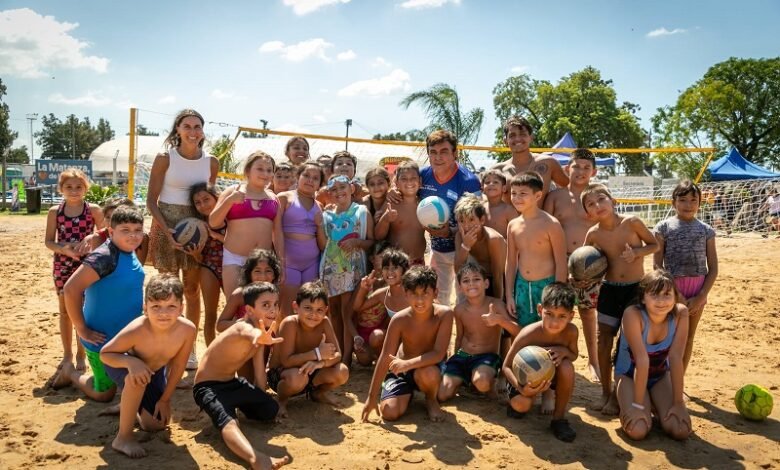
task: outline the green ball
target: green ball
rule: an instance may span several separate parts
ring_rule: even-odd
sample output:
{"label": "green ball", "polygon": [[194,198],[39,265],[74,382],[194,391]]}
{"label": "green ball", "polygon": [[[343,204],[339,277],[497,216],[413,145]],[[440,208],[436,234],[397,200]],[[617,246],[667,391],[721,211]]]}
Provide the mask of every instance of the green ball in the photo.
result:
{"label": "green ball", "polygon": [[773,406],[773,397],[766,388],[753,384],[748,384],[739,389],[735,396],[735,405],[740,414],[744,417],[750,420],[759,421],[764,420],[772,412]]}

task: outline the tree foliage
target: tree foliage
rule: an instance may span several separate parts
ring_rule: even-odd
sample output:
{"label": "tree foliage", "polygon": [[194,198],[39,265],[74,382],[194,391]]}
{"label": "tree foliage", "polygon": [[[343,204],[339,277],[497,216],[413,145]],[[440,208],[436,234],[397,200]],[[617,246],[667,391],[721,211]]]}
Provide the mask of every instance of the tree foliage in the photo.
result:
{"label": "tree foliage", "polygon": [[417,129],[413,129],[405,132],[398,132],[387,134],[376,134],[371,138],[374,140],[397,141],[420,142],[424,142],[427,136],[426,131]]}
{"label": "tree foliage", "polygon": [[11,146],[18,134],[10,129],[9,124],[10,110],[8,105],[3,100],[3,96],[5,96],[7,92],[6,86],[2,83],[2,79],[0,79],[0,155],[4,154]]}
{"label": "tree foliage", "polygon": [[160,134],[151,130],[150,130],[143,125],[138,124],[136,128],[136,135],[141,136],[159,136]]}
{"label": "tree foliage", "polygon": [[726,61],[713,65],[700,80],[682,92],[674,106],[666,109],[654,118],[654,126],[657,120],[659,131],[665,135],[680,137],[676,132],[704,135],[714,146],[724,149],[735,146],[745,158],[759,164],[780,162],[780,58],[762,59],[749,59],[731,58]]}
{"label": "tree foliage", "polygon": [[209,143],[210,152],[219,159],[220,167],[219,171],[227,173],[235,173],[239,162],[234,159],[234,149],[231,145],[231,138],[227,135],[222,135],[221,137]]}
{"label": "tree foliage", "polygon": [[23,146],[11,149],[7,161],[10,164],[26,164],[30,163],[28,151],[26,146]]}
{"label": "tree foliage", "polygon": [[92,151],[104,142],[113,139],[115,134],[107,120],[100,118],[97,125],[93,127],[87,116],[81,120],[71,113],[63,122],[51,113],[42,117],[42,129],[34,134],[37,139],[36,141],[41,148],[43,158],[62,159],[70,159],[73,155],[77,159],[88,157]]}
{"label": "tree foliage", "polygon": [[422,107],[429,122],[429,126],[422,132],[426,134],[437,129],[445,129],[455,134],[461,144],[467,145],[475,143],[479,135],[484,117],[484,111],[480,108],[475,108],[468,111],[461,110],[460,99],[456,90],[447,84],[439,83],[426,90],[415,92],[407,96],[399,104],[406,109],[413,104],[417,104]]}
{"label": "tree foliage", "polygon": [[[652,145],[659,148],[680,147],[708,147],[712,145],[706,132],[695,123],[690,121],[681,113],[669,106],[656,109],[656,114],[651,118],[652,132]],[[651,158],[656,172],[663,178],[669,178],[676,175],[682,178],[694,179],[707,158],[707,153],[676,152],[674,153],[656,153]]]}
{"label": "tree foliage", "polygon": [[[502,123],[510,116],[516,114],[524,116],[534,127],[535,146],[549,147],[559,140],[566,132],[570,133],[579,146],[594,148],[629,148],[641,146],[645,140],[645,133],[641,128],[635,113],[640,109],[638,105],[628,102],[619,103],[611,80],[602,79],[600,71],[592,67],[587,67],[562,78],[556,85],[546,81],[535,80],[526,74],[512,77],[498,84],[493,90],[495,114]],[[628,173],[640,173],[648,156],[640,154],[617,154],[617,158],[627,169]],[[496,131],[496,145],[503,145],[503,130],[500,126]],[[509,155],[499,155],[498,159],[506,159]]]}

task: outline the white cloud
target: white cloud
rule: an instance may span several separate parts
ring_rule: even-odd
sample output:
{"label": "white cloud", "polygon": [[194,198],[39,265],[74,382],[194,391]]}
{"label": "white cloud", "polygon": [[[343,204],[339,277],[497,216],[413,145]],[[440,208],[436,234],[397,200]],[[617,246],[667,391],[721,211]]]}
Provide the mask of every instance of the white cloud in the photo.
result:
{"label": "white cloud", "polygon": [[519,65],[511,68],[510,71],[513,73],[519,74],[524,73],[528,71],[530,67],[526,65]]}
{"label": "white cloud", "polygon": [[646,35],[646,37],[651,38],[674,35],[679,34],[685,33],[689,30],[681,28],[677,28],[669,30],[664,27],[662,27],[649,32]]}
{"label": "white cloud", "polygon": [[43,16],[28,8],[0,11],[0,75],[6,74],[26,78],[37,78],[49,76],[54,69],[74,69],[85,68],[100,73],[106,73],[109,59],[92,55],[85,55],[84,50],[90,46],[88,43],[75,38],[69,34],[78,27],[78,23],[59,22],[52,16]]}
{"label": "white cloud", "polygon": [[300,62],[312,58],[318,58],[327,62],[331,60],[326,54],[327,49],[334,46],[320,37],[307,40],[294,44],[287,45],[280,41],[272,41],[262,44],[258,50],[262,53],[279,53],[283,59],[293,62]]}
{"label": "white cloud", "polygon": [[235,98],[236,94],[231,91],[227,91],[221,90],[218,88],[214,88],[211,93],[211,97],[220,100],[228,100],[231,98]]}
{"label": "white cloud", "polygon": [[363,95],[372,96],[387,95],[411,89],[410,80],[410,75],[405,71],[401,69],[394,69],[390,74],[377,78],[358,81],[346,86],[338,91],[338,95],[348,97]]}
{"label": "white cloud", "polygon": [[460,4],[460,0],[408,0],[403,2],[400,6],[407,9],[423,9],[436,8],[441,7],[449,3],[455,4],[456,5]]}
{"label": "white cloud", "polygon": [[355,59],[357,57],[356,53],[353,50],[349,49],[351,50],[344,51],[337,54],[336,59],[340,61],[347,61]]}
{"label": "white cloud", "polygon": [[99,92],[88,91],[85,95],[69,98],[60,93],[56,93],[49,96],[48,101],[55,104],[62,104],[70,106],[100,107],[112,104],[112,100]]}
{"label": "white cloud", "polygon": [[345,4],[350,2],[350,0],[284,0],[284,5],[292,7],[295,14],[298,15],[305,15],[313,12],[325,6],[341,3]]}
{"label": "white cloud", "polygon": [[371,66],[376,68],[381,67],[386,67],[388,68],[392,66],[392,63],[388,62],[387,60],[380,56],[378,56],[371,62]]}
{"label": "white cloud", "polygon": [[315,115],[311,117],[317,122],[322,123],[327,122],[327,119],[322,115]]}
{"label": "white cloud", "polygon": [[176,97],[173,95],[169,95],[162,97],[158,100],[158,104],[172,104],[176,102]]}
{"label": "white cloud", "polygon": [[273,129],[277,130],[290,132],[301,133],[309,133],[309,129],[308,129],[297,124],[291,123],[285,123]]}

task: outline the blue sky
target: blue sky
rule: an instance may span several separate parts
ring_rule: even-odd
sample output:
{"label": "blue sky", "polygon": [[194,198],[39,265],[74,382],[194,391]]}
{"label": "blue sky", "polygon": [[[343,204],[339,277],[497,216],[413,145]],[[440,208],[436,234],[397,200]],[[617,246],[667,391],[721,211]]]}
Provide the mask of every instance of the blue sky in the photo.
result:
{"label": "blue sky", "polygon": [[[420,108],[401,109],[397,103],[407,94],[443,81],[457,88],[465,108],[483,107],[486,118],[478,143],[491,145],[495,126],[491,91],[495,85],[522,70],[535,78],[555,81],[590,64],[600,70],[604,78],[613,80],[620,101],[639,103],[644,128],[657,107],[674,103],[679,92],[699,79],[710,66],[729,57],[772,57],[780,55],[780,1],[619,1],[337,0],[288,0],[213,2],[22,1],[4,0],[0,5],[0,77],[7,86],[12,128],[20,133],[15,145],[29,145],[28,113],[87,116],[94,122],[107,117],[118,136],[128,132],[128,106],[143,108],[139,123],[163,133],[178,110],[190,106],[202,112],[208,121],[259,126],[259,119],[267,119],[271,128],[343,135],[345,118],[354,119],[350,135],[362,137],[423,127],[426,121]],[[234,129],[211,124],[205,129],[209,134],[234,133]]]}

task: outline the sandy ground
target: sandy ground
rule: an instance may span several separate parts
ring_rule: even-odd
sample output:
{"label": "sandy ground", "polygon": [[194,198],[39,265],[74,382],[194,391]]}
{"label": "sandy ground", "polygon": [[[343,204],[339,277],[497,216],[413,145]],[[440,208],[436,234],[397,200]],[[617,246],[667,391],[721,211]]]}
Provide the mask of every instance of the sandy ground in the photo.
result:
{"label": "sandy ground", "polygon": [[[413,468],[424,469],[454,467],[491,468],[674,468],[780,468],[780,403],[764,423],[747,422],[734,411],[733,396],[741,385],[753,382],[769,387],[780,402],[780,291],[776,276],[780,262],[780,240],[755,238],[718,239],[722,271],[702,321],[686,386],[695,433],[686,443],[670,441],[656,428],[643,443],[629,442],[619,430],[618,420],[605,418],[586,407],[599,396],[599,387],[586,379],[585,345],[580,345],[581,357],[576,363],[578,375],[569,418],[579,435],[573,444],[558,443],[548,430],[549,419],[533,412],[523,420],[507,419],[504,406],[466,393],[444,406],[447,416],[444,423],[429,423],[419,394],[407,415],[397,424],[381,424],[375,416],[368,425],[359,421],[371,374],[368,368],[355,368],[347,385],[337,394],[351,406],[339,411],[300,398],[290,401],[290,420],[278,425],[241,422],[256,447],[273,456],[291,455],[293,468]],[[44,216],[8,216],[0,214],[0,319],[0,469],[40,466],[67,468],[239,468],[205,414],[198,411],[188,390],[177,391],[173,402],[174,418],[168,432],[152,434],[136,431],[150,455],[135,462],[113,452],[109,444],[117,429],[117,418],[97,416],[106,405],[88,401],[70,387],[57,392],[43,387],[61,357],[57,320],[57,303],[51,278],[51,254],[43,248]]]}

